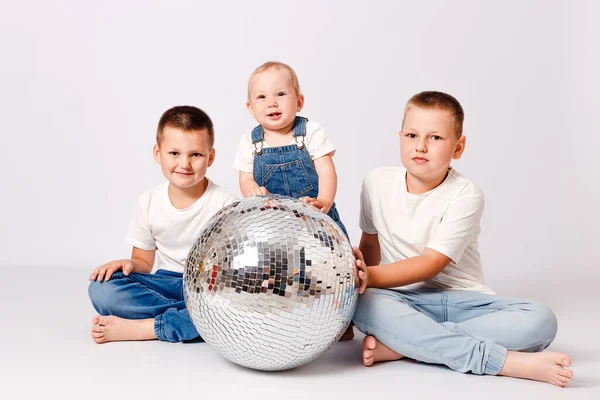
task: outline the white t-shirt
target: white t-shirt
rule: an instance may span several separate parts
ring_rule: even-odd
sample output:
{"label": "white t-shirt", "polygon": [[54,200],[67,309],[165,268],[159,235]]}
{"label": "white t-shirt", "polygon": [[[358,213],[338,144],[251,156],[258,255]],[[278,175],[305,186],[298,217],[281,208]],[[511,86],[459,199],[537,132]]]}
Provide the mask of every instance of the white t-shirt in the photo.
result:
{"label": "white t-shirt", "polygon": [[471,290],[485,293],[494,294],[493,290],[484,285],[483,274],[478,247],[478,235],[480,231],[480,221],[484,207],[484,195],[478,187],[454,170],[450,170],[446,179],[436,188],[423,194],[412,194],[407,191],[406,182],[406,169],[402,167],[385,167],[370,171],[364,179],[361,196],[360,227],[365,233],[377,234],[380,246],[382,264],[391,263],[420,255],[426,247],[442,253],[451,259],[451,263],[433,279],[402,287],[406,289],[425,288]]}
{"label": "white t-shirt", "polygon": [[125,240],[133,246],[145,250],[156,250],[156,258],[154,270],[160,269],[183,273],[188,254],[208,220],[222,208],[234,202],[237,199],[221,187],[209,180],[205,193],[189,207],[184,209],[178,209],[173,206],[168,195],[168,181],[149,189],[140,196],[126,232]]}
{"label": "white t-shirt", "polygon": [[[306,124],[306,135],[303,139],[312,161],[335,151],[335,148],[330,140],[326,136],[325,132],[321,126],[315,121],[308,120]],[[240,171],[247,172],[253,172],[253,163],[255,147],[252,141],[252,137],[251,132],[241,137],[236,156],[233,163],[233,167]],[[271,146],[263,139],[263,149]],[[290,144],[296,144],[295,140],[292,135]]]}

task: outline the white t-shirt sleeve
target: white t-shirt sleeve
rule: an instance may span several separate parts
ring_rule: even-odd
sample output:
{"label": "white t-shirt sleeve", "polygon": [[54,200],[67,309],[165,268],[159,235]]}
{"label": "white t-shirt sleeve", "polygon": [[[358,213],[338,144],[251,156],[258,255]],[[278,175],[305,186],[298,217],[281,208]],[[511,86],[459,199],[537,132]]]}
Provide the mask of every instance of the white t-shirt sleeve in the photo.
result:
{"label": "white t-shirt sleeve", "polygon": [[361,192],[360,203],[360,208],[359,225],[362,231],[369,234],[378,234],[377,230],[374,225],[372,215],[372,206],[370,194],[371,187],[370,182],[369,175],[367,175],[363,181]]}
{"label": "white t-shirt sleeve", "polygon": [[125,241],[133,246],[143,250],[152,250],[156,249],[155,237],[152,234],[149,222],[150,196],[146,193],[140,197],[133,213],[130,219],[129,225],[126,232]]}
{"label": "white t-shirt sleeve", "polygon": [[484,207],[484,197],[482,191],[469,191],[469,193],[460,194],[450,202],[446,211],[442,217],[441,221],[432,237],[426,245],[426,247],[442,253],[451,259],[456,263],[458,263],[468,245],[480,233],[480,222]]}
{"label": "white t-shirt sleeve", "polygon": [[312,160],[314,160],[330,153],[334,154],[336,149],[331,141],[327,137],[323,128],[316,122],[308,120],[306,127],[306,146]]}
{"label": "white t-shirt sleeve", "polygon": [[248,172],[253,172],[253,168],[254,146],[252,143],[250,135],[247,134],[242,136],[239,143],[237,152],[233,163],[233,167],[239,171]]}

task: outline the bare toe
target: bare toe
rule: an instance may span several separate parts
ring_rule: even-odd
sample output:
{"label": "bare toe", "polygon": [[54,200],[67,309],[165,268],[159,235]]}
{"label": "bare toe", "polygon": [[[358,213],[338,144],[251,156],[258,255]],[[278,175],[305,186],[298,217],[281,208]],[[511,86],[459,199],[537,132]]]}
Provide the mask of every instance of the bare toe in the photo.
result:
{"label": "bare toe", "polygon": [[93,338],[94,341],[98,344],[106,343],[107,339],[103,336],[98,338]]}
{"label": "bare toe", "polygon": [[372,336],[366,336],[362,342],[362,357],[363,365],[368,366],[372,365],[374,361],[373,356],[374,358],[374,350],[377,344],[376,339]]}
{"label": "bare toe", "polygon": [[563,381],[555,377],[549,382],[552,384],[559,387],[566,387],[568,383],[568,381]]}
{"label": "bare toe", "polygon": [[374,336],[366,336],[363,340],[363,344],[362,348],[363,354],[363,362],[367,367],[377,362],[397,360],[403,358],[402,355],[389,348],[382,343],[377,340]]}
{"label": "bare toe", "polygon": [[374,350],[376,347],[378,342],[374,336],[366,336],[363,340],[363,349]]}
{"label": "bare toe", "polygon": [[520,378],[535,380],[552,384],[563,387],[569,383],[574,373],[567,367],[571,365],[571,360],[569,356],[563,353],[548,352],[528,353],[509,351],[503,367],[499,374]]}
{"label": "bare toe", "polygon": [[573,371],[568,369],[560,369],[560,367],[557,371],[557,375],[570,379],[573,375]]}

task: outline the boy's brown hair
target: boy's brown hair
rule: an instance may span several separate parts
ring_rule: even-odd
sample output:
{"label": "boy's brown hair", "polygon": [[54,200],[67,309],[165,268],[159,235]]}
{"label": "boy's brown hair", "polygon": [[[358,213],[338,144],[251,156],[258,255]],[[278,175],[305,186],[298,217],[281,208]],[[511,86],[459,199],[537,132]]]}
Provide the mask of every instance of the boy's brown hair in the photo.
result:
{"label": "boy's brown hair", "polygon": [[164,112],[159,120],[156,137],[156,143],[160,146],[163,136],[163,131],[166,126],[180,129],[185,132],[196,131],[206,131],[208,143],[211,149],[214,144],[214,129],[212,121],[206,113],[197,107],[189,106],[176,106]]}
{"label": "boy's brown hair", "polygon": [[461,137],[463,129],[464,115],[463,109],[457,99],[450,95],[442,92],[432,91],[425,91],[412,96],[409,100],[405,108],[402,126],[403,128],[406,114],[411,106],[427,109],[437,109],[448,112],[453,119],[453,127],[457,137]]}
{"label": "boy's brown hair", "polygon": [[251,75],[248,81],[248,100],[250,103],[250,94],[251,84],[255,76],[272,68],[277,69],[282,69],[286,70],[290,73],[292,81],[293,86],[297,95],[301,94],[298,77],[293,69],[288,65],[284,63],[276,61],[268,61],[263,64],[255,69]]}

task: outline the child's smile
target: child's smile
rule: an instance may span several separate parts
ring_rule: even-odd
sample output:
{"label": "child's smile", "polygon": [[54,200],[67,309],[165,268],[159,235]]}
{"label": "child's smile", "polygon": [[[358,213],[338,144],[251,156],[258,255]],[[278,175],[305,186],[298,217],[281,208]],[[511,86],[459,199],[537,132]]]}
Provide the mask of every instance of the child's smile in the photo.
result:
{"label": "child's smile", "polygon": [[287,134],[292,128],[297,112],[301,110],[303,105],[303,96],[297,93],[294,87],[291,75],[288,70],[273,68],[256,75],[251,81],[249,99],[247,106],[250,113],[264,129],[265,133]]}
{"label": "child's smile", "polygon": [[272,120],[277,120],[281,118],[282,114],[281,112],[273,112],[268,114],[267,113],[267,118],[268,117]]}

